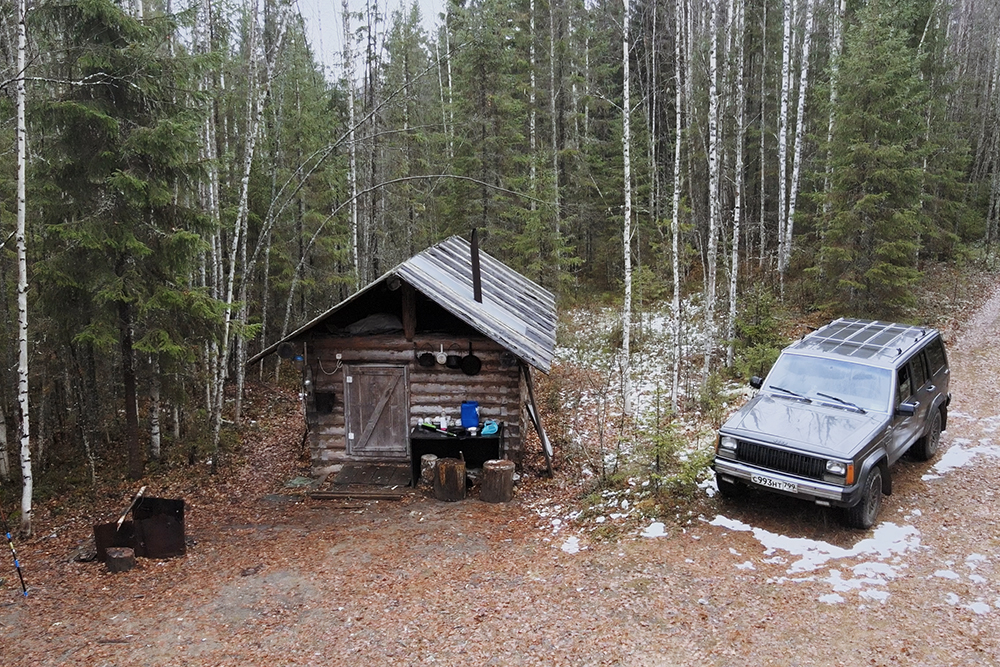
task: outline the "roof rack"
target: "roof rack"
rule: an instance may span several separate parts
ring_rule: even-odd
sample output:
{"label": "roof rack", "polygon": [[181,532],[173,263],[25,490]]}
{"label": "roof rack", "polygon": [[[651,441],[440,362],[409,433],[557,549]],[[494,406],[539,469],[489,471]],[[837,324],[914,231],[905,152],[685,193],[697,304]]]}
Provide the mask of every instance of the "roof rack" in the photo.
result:
{"label": "roof rack", "polygon": [[842,356],[889,360],[898,357],[929,334],[933,330],[922,327],[890,322],[840,318],[807,335],[792,347],[804,349],[816,349],[828,354],[836,354]]}

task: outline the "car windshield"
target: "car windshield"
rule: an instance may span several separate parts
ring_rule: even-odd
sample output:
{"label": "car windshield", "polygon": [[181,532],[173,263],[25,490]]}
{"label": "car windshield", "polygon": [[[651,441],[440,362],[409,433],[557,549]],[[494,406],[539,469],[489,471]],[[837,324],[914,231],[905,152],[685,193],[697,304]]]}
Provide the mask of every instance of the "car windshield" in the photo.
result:
{"label": "car windshield", "polygon": [[763,388],[777,394],[792,395],[827,402],[834,402],[853,406],[866,410],[886,411],[888,407],[892,376],[890,370],[842,360],[782,353],[768,375]]}

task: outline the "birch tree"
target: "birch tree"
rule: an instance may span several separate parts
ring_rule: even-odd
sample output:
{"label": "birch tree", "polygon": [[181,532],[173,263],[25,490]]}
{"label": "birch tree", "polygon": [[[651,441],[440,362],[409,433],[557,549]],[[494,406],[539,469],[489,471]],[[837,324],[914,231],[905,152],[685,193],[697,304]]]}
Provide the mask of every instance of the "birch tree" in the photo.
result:
{"label": "birch tree", "polygon": [[734,356],[735,327],[737,315],[738,295],[739,255],[744,184],[744,148],[745,116],[744,49],[744,15],[745,9],[743,3],[735,3],[733,21],[737,41],[735,70],[736,96],[735,151],[733,225],[730,267],[729,300],[729,315],[727,325],[727,345],[726,367],[732,367]]}
{"label": "birch tree", "polygon": [[[781,263],[784,256],[785,231],[787,204],[787,183],[788,125],[791,65],[792,54],[791,50],[793,14],[792,9],[792,0],[783,0],[783,28],[780,102],[778,124],[778,223],[777,227],[779,275],[783,282],[784,268]],[[782,295],[784,289],[782,281]]]}
{"label": "birch tree", "polygon": [[684,0],[675,0],[675,38],[674,47],[675,73],[674,90],[675,110],[674,127],[675,131],[674,146],[671,243],[672,253],[673,292],[671,305],[673,348],[673,364],[671,388],[671,408],[676,412],[678,408],[678,397],[680,381],[681,343],[681,323],[680,302],[681,284],[679,251],[681,190],[682,142],[683,127],[682,120],[682,74],[684,70],[682,55],[682,40],[689,37],[684,34]]}
{"label": "birch tree", "polygon": [[802,45],[801,64],[798,95],[791,181],[788,199],[788,212],[785,227],[785,240],[781,246],[783,251],[779,261],[779,269],[782,285],[784,282],[784,277],[790,262],[793,239],[794,220],[802,168],[802,155],[806,134],[805,130],[806,120],[805,113],[809,80],[810,51],[814,10],[814,0],[806,0],[806,11]]}
{"label": "birch tree", "polygon": [[715,331],[715,318],[718,238],[720,222],[720,145],[718,80],[719,76],[718,57],[718,4],[720,0],[710,0],[710,23],[708,28],[710,40],[709,52],[708,166],[709,186],[708,190],[709,226],[706,253],[705,319],[706,339],[704,354],[704,364],[703,383],[707,384],[710,372],[717,335]]}
{"label": "birch tree", "polygon": [[630,13],[629,0],[623,0],[624,9],[622,27],[623,36],[622,47],[622,68],[623,90],[622,113],[622,139],[624,219],[623,224],[624,278],[624,296],[622,326],[623,331],[622,350],[623,410],[626,415],[631,415],[630,342],[632,286],[632,260],[631,251],[632,233],[631,226],[632,204],[631,162],[630,153],[631,136],[630,113],[631,108],[630,89],[630,53],[631,49],[630,36]]}
{"label": "birch tree", "polygon": [[27,34],[26,27],[27,5],[25,0],[19,0],[18,10],[17,83],[17,217],[16,244],[18,271],[17,301],[18,305],[18,401],[20,409],[20,456],[22,480],[21,514],[20,531],[25,538],[32,534],[33,479],[30,444],[30,417],[27,292],[28,291],[26,241],[26,177],[27,159],[26,98]]}

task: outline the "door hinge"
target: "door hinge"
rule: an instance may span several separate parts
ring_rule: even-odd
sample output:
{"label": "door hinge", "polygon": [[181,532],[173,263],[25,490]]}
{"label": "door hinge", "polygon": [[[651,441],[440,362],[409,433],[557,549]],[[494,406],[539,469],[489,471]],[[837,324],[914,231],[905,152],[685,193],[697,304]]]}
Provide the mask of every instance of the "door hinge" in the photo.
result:
{"label": "door hinge", "polygon": [[345,380],[347,384],[348,383],[349,384],[353,382],[353,376],[347,376]]}

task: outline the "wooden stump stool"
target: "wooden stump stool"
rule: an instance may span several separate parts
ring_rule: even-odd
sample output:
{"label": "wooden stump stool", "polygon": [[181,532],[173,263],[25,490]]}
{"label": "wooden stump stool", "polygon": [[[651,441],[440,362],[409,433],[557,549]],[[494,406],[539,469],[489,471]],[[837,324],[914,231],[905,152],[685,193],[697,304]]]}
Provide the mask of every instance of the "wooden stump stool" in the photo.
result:
{"label": "wooden stump stool", "polygon": [[434,475],[434,471],[437,464],[438,458],[435,454],[425,454],[421,456],[420,463],[420,482],[429,485],[433,483]]}
{"label": "wooden stump stool", "polygon": [[136,565],[136,561],[133,548],[124,547],[111,547],[106,550],[106,564],[109,572],[125,572],[130,570]]}
{"label": "wooden stump stool", "polygon": [[457,501],[465,498],[466,490],[466,476],[465,461],[457,458],[438,458],[434,473],[434,495],[438,500],[449,501]]}
{"label": "wooden stump stool", "polygon": [[483,470],[483,481],[480,493],[480,499],[489,503],[509,502],[513,497],[513,477],[515,465],[511,460],[489,460],[484,463]]}

